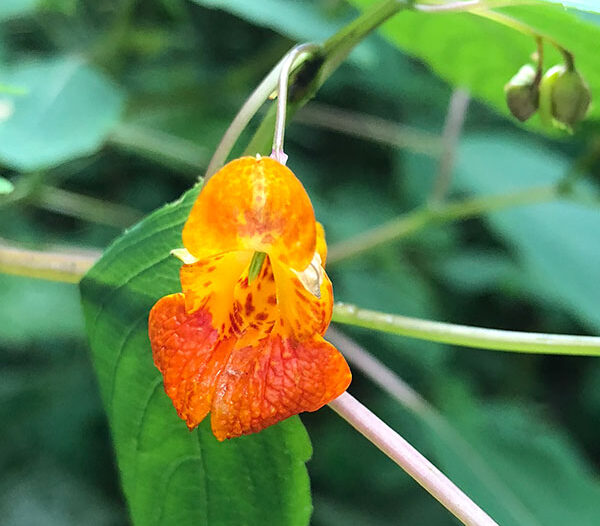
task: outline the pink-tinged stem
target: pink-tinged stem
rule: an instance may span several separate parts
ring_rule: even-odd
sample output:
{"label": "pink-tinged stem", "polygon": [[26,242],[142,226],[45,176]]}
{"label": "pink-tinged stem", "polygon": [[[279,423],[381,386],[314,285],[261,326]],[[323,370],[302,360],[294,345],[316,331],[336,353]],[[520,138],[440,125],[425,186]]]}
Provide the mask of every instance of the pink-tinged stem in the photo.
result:
{"label": "pink-tinged stem", "polygon": [[441,472],[404,439],[350,394],[345,392],[329,404],[330,407],[404,470],[466,526],[499,526],[496,522],[491,518]]}

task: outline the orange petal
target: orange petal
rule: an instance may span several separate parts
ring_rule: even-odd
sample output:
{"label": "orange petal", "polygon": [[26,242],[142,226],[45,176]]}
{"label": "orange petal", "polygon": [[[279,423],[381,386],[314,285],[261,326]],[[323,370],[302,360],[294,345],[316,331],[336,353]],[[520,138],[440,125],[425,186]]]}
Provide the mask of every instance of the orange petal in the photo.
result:
{"label": "orange petal", "polygon": [[211,327],[211,315],[203,309],[191,314],[186,313],[183,293],[165,296],[155,304],[150,313],[149,324],[149,335],[153,353],[154,363],[163,375],[165,391],[171,399],[178,414],[187,424],[190,429],[196,427],[204,418],[210,409],[214,390],[213,386],[218,375],[230,355],[234,340],[219,341],[217,331]]}
{"label": "orange petal", "polygon": [[198,259],[223,252],[238,250],[248,250],[266,252],[271,256],[296,269],[304,269],[312,259],[316,244],[316,232],[314,212],[308,196],[301,183],[287,167],[270,158],[243,157],[227,164],[206,183],[193,207],[182,233],[185,247]]}
{"label": "orange petal", "polygon": [[321,259],[322,266],[325,267],[327,256],[327,248],[324,228],[320,222],[316,222],[316,251],[319,255]]}
{"label": "orange petal", "polygon": [[344,392],[351,380],[351,373],[343,356],[330,344],[318,336],[302,342],[283,337],[277,332],[273,332],[270,336],[250,346],[234,348],[230,359],[216,383],[211,412],[211,425],[216,439],[221,440],[259,431],[291,416],[304,411],[315,411]]}
{"label": "orange petal", "polygon": [[234,290],[236,283],[250,262],[252,251],[236,251],[205,258],[191,264],[184,264],[180,270],[180,279],[185,299],[186,310],[190,314],[204,308],[211,313],[213,327],[223,334],[229,334],[232,325],[241,325],[241,321],[234,314]]}
{"label": "orange petal", "polygon": [[[319,265],[317,269],[320,274],[320,297],[318,297],[302,283],[297,273],[287,267],[276,262],[273,266],[277,291],[277,297],[284,333],[292,335],[301,340],[316,334],[324,335],[331,320],[333,305],[333,294],[331,282],[323,268]],[[315,268],[306,271],[313,278]]]}

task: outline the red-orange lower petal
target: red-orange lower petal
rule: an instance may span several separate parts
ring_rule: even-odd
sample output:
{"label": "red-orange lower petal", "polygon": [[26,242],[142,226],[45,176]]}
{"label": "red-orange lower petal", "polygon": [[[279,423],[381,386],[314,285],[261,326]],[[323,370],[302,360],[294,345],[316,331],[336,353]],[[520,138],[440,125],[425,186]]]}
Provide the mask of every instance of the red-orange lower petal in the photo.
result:
{"label": "red-orange lower petal", "polygon": [[163,375],[165,391],[172,400],[179,416],[185,420],[190,429],[196,427],[204,418],[210,410],[215,381],[230,355],[234,340],[219,340],[217,331],[211,326],[211,315],[203,309],[190,314],[186,314],[184,295],[180,293],[164,297],[155,304],[150,313],[149,324],[149,335],[155,364]]}
{"label": "red-orange lower petal", "polygon": [[310,339],[300,342],[274,332],[254,345],[241,348],[234,348],[229,361],[217,380],[211,408],[211,423],[214,435],[221,440],[259,431],[300,412],[317,410],[344,392],[351,380],[351,373],[345,360],[336,348],[317,335]]}

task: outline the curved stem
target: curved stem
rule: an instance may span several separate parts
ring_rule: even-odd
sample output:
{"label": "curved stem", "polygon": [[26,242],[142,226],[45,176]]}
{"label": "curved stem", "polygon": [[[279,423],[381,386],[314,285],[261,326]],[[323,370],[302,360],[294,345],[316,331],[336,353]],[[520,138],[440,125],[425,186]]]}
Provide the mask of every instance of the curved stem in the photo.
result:
{"label": "curved stem", "polygon": [[498,12],[485,10],[476,10],[472,13],[481,17],[486,18],[511,28],[526,35],[530,36],[537,40],[541,39],[545,40],[555,47],[563,56],[568,69],[571,70],[574,68],[574,55],[553,38],[545,34],[539,32],[530,26],[514,18]]}
{"label": "curved stem", "polygon": [[434,208],[419,208],[400,217],[396,218],[365,232],[331,246],[328,253],[328,264],[335,264],[347,259],[360,255],[376,247],[402,238],[431,225],[456,220],[464,219],[499,210],[505,208],[550,201],[557,197],[558,192],[555,186],[532,188],[513,193],[471,198],[440,205]]}
{"label": "curved stem", "polygon": [[600,337],[533,333],[482,328],[432,321],[358,308],[357,306],[337,303],[334,307],[333,321],[399,335],[420,339],[473,348],[528,353],[588,356],[600,356]]}
{"label": "curved stem", "polygon": [[209,163],[205,175],[205,182],[223,165],[237,140],[250,121],[270,95],[276,88],[282,65],[287,55],[279,61],[255,89],[244,103],[224,134]]}
{"label": "curved stem", "polygon": [[[288,102],[287,114],[288,118],[311,99],[316,91],[346,58],[351,51],[370,34],[399,11],[410,8],[413,2],[407,0],[385,0],[368,8],[357,18],[323,43],[319,58],[320,60],[304,79],[301,88]],[[269,111],[256,131],[244,153],[250,155],[267,152],[271,141],[272,131],[275,124],[275,111]]]}
{"label": "curved stem", "polygon": [[427,459],[397,433],[347,392],[328,404],[331,408],[404,470],[466,526],[498,526],[496,522],[491,518]]}
{"label": "curved stem", "polygon": [[430,432],[443,441],[449,452],[470,471],[478,479],[478,483],[487,489],[513,518],[515,523],[524,526],[541,526],[531,512],[520,499],[518,494],[504,482],[486,461],[484,457],[476,450],[471,445],[445,417],[430,404],[405,381],[351,338],[331,326],[326,333],[326,338],[337,347],[355,370],[359,371],[394,399],[405,409],[414,415],[426,426]]}
{"label": "curved stem", "polygon": [[285,165],[287,161],[287,156],[283,150],[287,108],[288,88],[289,79],[292,68],[303,55],[315,53],[320,49],[321,45],[310,43],[304,43],[296,46],[284,57],[280,71],[278,87],[278,96],[276,118],[271,157]]}

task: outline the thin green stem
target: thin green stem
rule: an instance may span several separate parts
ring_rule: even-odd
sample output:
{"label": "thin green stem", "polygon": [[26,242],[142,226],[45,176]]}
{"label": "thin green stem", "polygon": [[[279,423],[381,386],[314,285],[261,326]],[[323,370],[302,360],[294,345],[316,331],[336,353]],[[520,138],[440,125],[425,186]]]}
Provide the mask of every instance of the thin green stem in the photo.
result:
{"label": "thin green stem", "polygon": [[134,152],[160,162],[164,165],[181,169],[186,169],[195,172],[202,170],[207,166],[209,155],[207,149],[183,138],[158,130],[132,124],[119,124],[110,137],[109,142],[121,149]]}
{"label": "thin green stem", "polygon": [[561,45],[558,41],[546,34],[541,33],[530,26],[512,17],[498,12],[486,10],[474,10],[473,13],[481,17],[486,18],[506,26],[524,34],[533,37],[536,41],[540,39],[544,39],[556,48],[563,56],[568,69],[571,70],[574,68],[574,57],[572,53]]}
{"label": "thin green stem", "polygon": [[442,150],[442,142],[439,136],[414,128],[375,116],[331,106],[314,101],[299,111],[295,117],[295,121],[300,124],[334,131],[375,142],[379,144],[384,144],[434,157],[438,156]]}
{"label": "thin green stem", "polygon": [[[411,7],[412,1],[386,0],[364,11],[358,18],[343,28],[324,43],[321,52],[311,60],[306,61],[304,67],[299,69],[290,86],[290,97],[288,103],[287,113],[288,121],[298,109],[304,105],[313,97],[317,90],[345,59],[354,47],[400,10]],[[245,154],[252,155],[259,153],[267,155],[269,150],[276,117],[275,109],[271,108],[265,117],[245,150]]]}
{"label": "thin green stem", "polygon": [[100,252],[94,250],[74,252],[72,250],[66,251],[59,250],[55,251],[42,251],[30,250],[10,245],[0,240],[0,273],[10,274],[39,279],[71,283],[77,283],[92,266],[100,256]]}
{"label": "thin green stem", "polygon": [[31,197],[33,204],[43,209],[87,221],[119,228],[127,228],[142,218],[142,213],[128,206],[109,202],[99,199],[46,185],[42,185]]}
{"label": "thin green stem", "polygon": [[550,201],[558,196],[555,186],[544,186],[513,193],[491,196],[471,198],[441,205],[434,208],[420,208],[360,234],[345,241],[337,243],[330,248],[328,256],[328,264],[335,264],[347,259],[363,254],[374,248],[390,242],[396,241],[431,225],[473,217],[506,208]]}
{"label": "thin green stem", "polygon": [[333,321],[399,335],[420,339],[473,348],[528,353],[588,356],[600,356],[600,337],[549,334],[489,329],[432,321],[362,309],[352,305],[335,304],[333,315]]}
{"label": "thin green stem", "polygon": [[211,177],[223,165],[238,139],[256,113],[273,92],[276,88],[282,64],[286,57],[284,56],[273,68],[255,89],[244,103],[238,113],[230,124],[215,151],[209,163],[205,176],[205,180]]}

